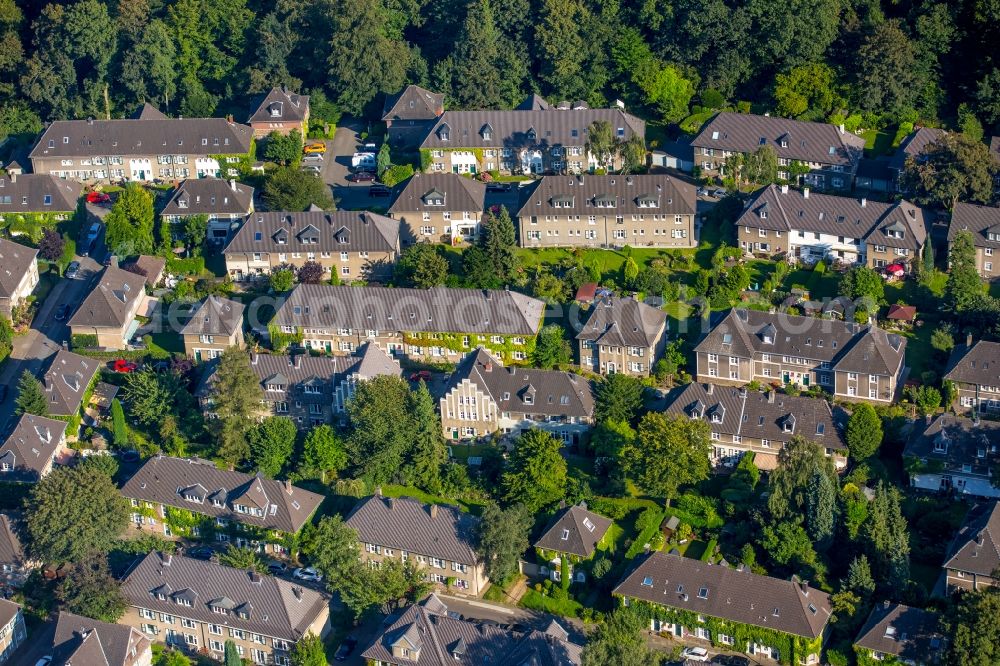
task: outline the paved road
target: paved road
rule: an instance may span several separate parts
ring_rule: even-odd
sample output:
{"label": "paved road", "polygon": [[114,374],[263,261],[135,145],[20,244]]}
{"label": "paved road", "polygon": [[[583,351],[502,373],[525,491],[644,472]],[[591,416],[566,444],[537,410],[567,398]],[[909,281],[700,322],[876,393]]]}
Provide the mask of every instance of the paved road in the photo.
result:
{"label": "paved road", "polygon": [[369,196],[370,185],[366,183],[354,183],[348,180],[352,156],[363,144],[359,134],[367,128],[360,120],[345,117],[337,128],[334,139],[327,141],[327,150],[322,176],[325,183],[329,185],[338,209],[345,210],[354,210],[377,206],[388,207],[391,200],[387,197],[373,198]]}

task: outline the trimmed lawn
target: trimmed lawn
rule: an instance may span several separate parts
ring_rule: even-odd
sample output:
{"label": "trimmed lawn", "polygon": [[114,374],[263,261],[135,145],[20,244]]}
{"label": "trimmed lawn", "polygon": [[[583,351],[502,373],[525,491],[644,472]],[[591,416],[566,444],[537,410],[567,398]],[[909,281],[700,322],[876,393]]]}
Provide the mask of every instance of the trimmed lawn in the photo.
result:
{"label": "trimmed lawn", "polygon": [[562,599],[544,595],[529,587],[520,602],[521,607],[567,617],[578,617],[580,612],[583,608],[582,604],[570,598]]}
{"label": "trimmed lawn", "polygon": [[448,498],[427,493],[414,487],[403,486],[392,484],[382,486],[382,492],[385,497],[408,497],[416,499],[427,504],[444,504],[457,506],[462,510],[477,515],[481,514],[484,503]]}
{"label": "trimmed lawn", "polygon": [[840,274],[828,269],[823,273],[818,273],[810,268],[802,268],[789,272],[782,285],[782,290],[789,291],[795,287],[808,289],[810,300],[820,300],[826,297],[836,297]]}
{"label": "trimmed lawn", "polygon": [[895,127],[875,131],[871,130],[866,131],[863,136],[865,140],[865,147],[864,151],[866,157],[875,157],[892,151],[892,146],[895,135]]}
{"label": "trimmed lawn", "polygon": [[935,359],[938,353],[931,345],[930,338],[935,327],[926,322],[924,326],[902,333],[907,339],[907,345],[905,353],[905,363],[911,370],[909,378],[920,379],[922,373],[928,370],[934,370],[940,373],[942,369],[938,367]]}

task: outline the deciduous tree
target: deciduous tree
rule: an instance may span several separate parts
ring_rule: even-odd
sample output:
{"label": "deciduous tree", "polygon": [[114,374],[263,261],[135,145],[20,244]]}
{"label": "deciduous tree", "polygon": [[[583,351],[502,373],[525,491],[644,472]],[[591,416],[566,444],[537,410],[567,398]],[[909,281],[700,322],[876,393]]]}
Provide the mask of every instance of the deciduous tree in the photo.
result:
{"label": "deciduous tree", "polygon": [[635,480],[638,486],[648,492],[666,498],[667,503],[677,495],[678,488],[682,485],[695,483],[708,477],[710,466],[709,454],[711,450],[710,429],[705,421],[651,411],[643,417],[639,424],[637,438],[624,446],[621,452],[621,464],[628,476]]}
{"label": "deciduous tree", "polygon": [[428,288],[443,285],[448,277],[449,267],[447,260],[440,254],[437,245],[426,242],[418,242],[405,249],[396,264],[394,271],[395,282],[401,286],[421,288]]}
{"label": "deciduous tree", "polygon": [[548,432],[536,429],[532,429],[522,433],[517,439],[502,478],[502,484],[505,500],[511,503],[523,503],[530,511],[535,512],[558,501],[565,495],[567,464],[561,453],[562,443]]}
{"label": "deciduous tree", "polygon": [[261,407],[263,392],[258,378],[251,367],[248,354],[235,346],[225,350],[220,358],[210,390],[211,408],[218,418],[211,420],[219,441],[217,454],[233,466],[250,456],[250,448],[246,438]]}
{"label": "deciduous tree", "polygon": [[294,447],[297,431],[296,423],[289,417],[271,416],[256,424],[248,433],[248,438],[250,450],[250,459],[257,471],[268,477],[275,477],[291,457]]}
{"label": "deciduous tree", "polygon": [[613,420],[632,423],[635,419],[642,405],[643,386],[637,378],[621,373],[615,373],[607,376],[595,385],[595,418],[598,422],[606,420]]}
{"label": "deciduous tree", "polygon": [[833,480],[835,473],[832,461],[826,457],[824,448],[796,434],[781,450],[778,457],[778,467],[770,474],[770,495],[768,499],[768,507],[774,519],[781,520],[804,513],[806,502],[805,489],[817,468]]}
{"label": "deciduous tree", "polygon": [[566,340],[563,328],[557,324],[550,324],[545,326],[540,330],[532,357],[534,365],[541,368],[553,368],[559,365],[569,363],[573,354],[568,340]]}
{"label": "deciduous tree", "polygon": [[950,210],[958,200],[987,204],[994,200],[993,178],[998,168],[991,155],[987,146],[960,133],[951,132],[946,134],[924,148],[919,160],[911,158],[906,163],[902,177],[904,187],[914,193],[914,199],[921,203],[936,205]]}
{"label": "deciduous tree", "polygon": [[949,253],[949,270],[945,293],[945,300],[950,309],[958,313],[966,312],[978,296],[983,293],[983,286],[977,267],[976,251],[972,234],[966,230],[960,230],[953,237]]}
{"label": "deciduous tree", "polygon": [[300,130],[292,130],[287,135],[274,130],[268,135],[264,151],[264,158],[285,165],[294,165],[301,159],[303,144],[302,136]]}
{"label": "deciduous tree", "polygon": [[219,564],[243,570],[252,570],[262,574],[266,571],[266,565],[262,557],[257,551],[250,548],[239,547],[233,544],[229,544],[224,552],[218,555]]}
{"label": "deciduous tree", "polygon": [[346,466],[348,461],[347,454],[343,443],[337,436],[333,428],[328,425],[320,425],[315,427],[306,435],[303,446],[303,469],[310,473],[318,473],[325,484],[327,472],[336,474]]}
{"label": "deciduous tree", "polygon": [[290,655],[292,666],[328,666],[324,645],[322,639],[318,636],[309,632],[295,644]]}
{"label": "deciduous tree", "polygon": [[292,211],[303,211],[314,205],[325,210],[333,210],[333,202],[327,187],[320,178],[309,172],[292,167],[281,167],[271,172],[264,184],[263,193],[264,198],[271,210]]}
{"label": "deciduous tree", "polygon": [[650,649],[645,640],[646,620],[630,607],[620,607],[605,620],[589,638],[582,654],[582,666],[603,666],[609,664],[615,664],[619,666],[658,666],[661,662],[660,657]]}
{"label": "deciduous tree", "polygon": [[128,183],[115,202],[110,212],[105,219],[106,227],[105,241],[109,249],[118,256],[127,256],[152,253],[154,248],[154,216],[153,197],[140,183]]}
{"label": "deciduous tree", "polygon": [[882,442],[883,434],[881,420],[872,406],[866,403],[861,403],[855,406],[847,425],[846,438],[851,456],[855,461],[861,461],[871,457],[877,452]]}
{"label": "deciduous tree", "polygon": [[476,550],[484,564],[485,571],[489,578],[501,585],[512,577],[518,570],[518,560],[529,546],[528,539],[533,523],[533,514],[524,504],[518,503],[502,510],[496,503],[490,502],[485,506],[475,534]]}
{"label": "deciduous tree", "polygon": [[106,557],[102,554],[96,554],[70,567],[65,577],[56,589],[56,597],[66,611],[108,623],[115,623],[121,618],[129,604],[121,591],[119,584],[109,571]]}

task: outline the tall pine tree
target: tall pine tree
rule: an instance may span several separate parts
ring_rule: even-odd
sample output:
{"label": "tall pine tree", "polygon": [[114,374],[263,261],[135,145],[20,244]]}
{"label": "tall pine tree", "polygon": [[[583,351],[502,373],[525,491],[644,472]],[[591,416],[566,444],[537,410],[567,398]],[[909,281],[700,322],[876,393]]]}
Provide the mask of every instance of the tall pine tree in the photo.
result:
{"label": "tall pine tree", "polygon": [[495,274],[501,282],[508,284],[514,280],[520,267],[520,262],[516,250],[516,231],[508,210],[505,206],[500,206],[497,212],[492,211],[488,212],[482,226],[480,238],[480,244],[491,264]]}
{"label": "tall pine tree", "polygon": [[964,230],[957,233],[951,243],[951,248],[949,254],[949,274],[946,286],[946,301],[953,310],[960,313],[967,309],[972,301],[983,292],[982,283],[976,265],[976,253],[973,236],[969,231]]}
{"label": "tall pine tree", "polygon": [[247,353],[235,347],[230,347],[224,351],[219,361],[211,391],[212,411],[219,417],[213,420],[219,442],[217,454],[233,466],[249,457],[250,451],[247,435],[256,422],[263,394],[258,378],[251,367]]}
{"label": "tall pine tree", "polygon": [[39,380],[26,369],[22,374],[18,384],[18,394],[15,411],[18,415],[26,413],[41,416],[48,416],[49,412],[44,388]]}
{"label": "tall pine tree", "polygon": [[434,401],[425,383],[421,381],[417,389],[410,394],[410,415],[413,421],[410,461],[411,481],[420,488],[430,493],[438,493],[441,488],[440,470],[447,459],[447,454],[440,421],[436,413]]}

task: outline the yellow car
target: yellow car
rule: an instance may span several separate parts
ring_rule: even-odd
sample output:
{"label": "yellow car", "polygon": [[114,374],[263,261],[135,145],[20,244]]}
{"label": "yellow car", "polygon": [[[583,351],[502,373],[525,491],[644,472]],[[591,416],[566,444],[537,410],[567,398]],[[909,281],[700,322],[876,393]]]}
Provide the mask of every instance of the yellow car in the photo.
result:
{"label": "yellow car", "polygon": [[306,145],[303,150],[304,154],[324,154],[327,149],[325,143],[319,142],[315,142]]}

